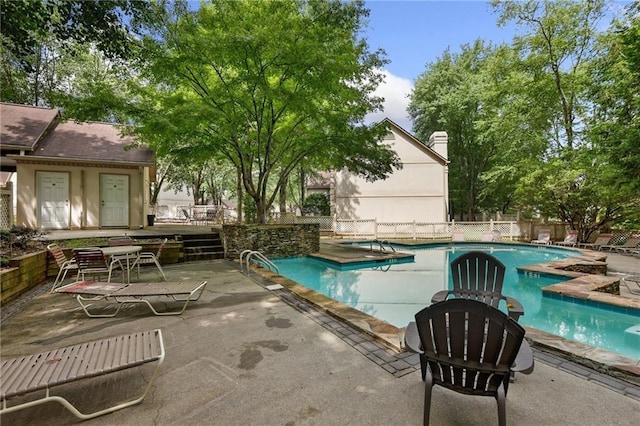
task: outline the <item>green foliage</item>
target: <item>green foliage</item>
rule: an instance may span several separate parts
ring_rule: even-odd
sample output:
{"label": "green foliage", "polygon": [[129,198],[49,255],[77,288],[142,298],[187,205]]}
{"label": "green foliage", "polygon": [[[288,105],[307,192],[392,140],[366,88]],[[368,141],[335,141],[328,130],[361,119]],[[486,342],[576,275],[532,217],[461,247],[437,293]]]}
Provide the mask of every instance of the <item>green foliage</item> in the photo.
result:
{"label": "green foliage", "polygon": [[609,158],[609,162],[618,172],[611,175],[613,181],[622,184],[629,192],[637,194],[640,190],[640,35],[640,2],[636,1],[628,6],[625,17],[615,23],[611,31],[599,39],[599,49],[600,55],[590,68],[590,76],[595,83],[591,88],[590,93],[595,105],[595,111],[590,121],[590,137],[598,149],[598,156]]}
{"label": "green foliage", "polygon": [[580,230],[582,240],[601,228],[625,221],[632,224],[635,220],[640,184],[639,116],[640,59],[639,2],[630,6],[626,18],[597,43],[598,25],[606,10],[604,0],[572,1],[496,1],[492,2],[501,23],[514,22],[518,28],[518,35],[510,46],[486,47],[480,42],[462,46],[460,55],[446,52],[418,78],[409,110],[422,139],[434,130],[443,129],[449,132],[450,194],[454,212],[464,210],[469,218],[484,210],[504,212],[515,208],[526,214],[540,214],[565,221],[571,228]]}
{"label": "green foliage", "polygon": [[[98,81],[102,78],[100,73],[92,75],[91,57],[100,58],[103,54],[107,59],[108,67],[117,67],[122,62],[136,59],[139,55],[138,40],[144,26],[161,20],[164,15],[164,1],[156,2],[128,0],[0,0],[0,27],[2,31],[0,38],[0,101],[64,108],[70,114],[73,103],[64,102],[66,98],[80,95],[73,86],[82,85],[84,79]],[[108,96],[98,96],[101,86],[84,87],[84,93],[94,93],[97,101],[90,106],[95,108],[105,102],[110,106],[111,100]],[[104,119],[105,113],[100,114],[93,113],[89,118]],[[77,105],[73,112],[79,111]],[[82,75],[85,70],[88,74]]]}
{"label": "green foliage", "polygon": [[382,78],[377,71],[384,63],[380,52],[370,53],[365,41],[358,38],[367,12],[360,1],[346,3],[338,1],[298,1],[258,2],[246,1],[220,1],[202,5],[198,12],[178,14],[160,38],[144,39],[150,67],[144,70],[145,84],[137,86],[134,98],[138,100],[135,118],[141,125],[134,129],[149,141],[160,155],[170,154],[188,158],[205,158],[222,155],[239,171],[244,192],[255,201],[259,222],[265,221],[268,210],[291,174],[302,161],[338,168],[345,167],[372,180],[385,178],[400,163],[395,153],[379,143],[386,130],[380,127],[361,124],[366,114],[379,108],[382,100],[371,95]]}
{"label": "green foliage", "polygon": [[329,216],[331,213],[331,207],[327,195],[318,193],[319,194],[312,194],[306,197],[304,201],[302,211],[304,215],[325,216]]}
{"label": "green foliage", "polygon": [[253,224],[254,223],[258,223],[257,210],[255,201],[250,197],[243,197],[243,212],[245,223]]}
{"label": "green foliage", "polygon": [[452,209],[451,214],[468,219],[474,219],[483,207],[505,209],[510,205],[515,182],[519,174],[517,168],[500,168],[505,162],[505,154],[510,152],[510,161],[517,162],[526,153],[531,151],[526,143],[516,148],[514,140],[505,138],[507,120],[498,119],[510,114],[505,109],[503,94],[507,89],[501,82],[509,61],[504,51],[498,50],[478,40],[472,45],[462,45],[460,54],[454,54],[447,51],[418,78],[411,99],[409,110],[418,137],[426,141],[433,131],[446,129],[449,135],[448,149],[449,161],[449,184]]}
{"label": "green foliage", "polygon": [[47,234],[47,232],[40,231],[29,227],[19,226],[14,226],[10,229],[0,230],[0,250],[1,266],[7,266],[10,259],[16,256],[24,254],[32,250],[39,250],[43,248],[44,244],[39,238]]}

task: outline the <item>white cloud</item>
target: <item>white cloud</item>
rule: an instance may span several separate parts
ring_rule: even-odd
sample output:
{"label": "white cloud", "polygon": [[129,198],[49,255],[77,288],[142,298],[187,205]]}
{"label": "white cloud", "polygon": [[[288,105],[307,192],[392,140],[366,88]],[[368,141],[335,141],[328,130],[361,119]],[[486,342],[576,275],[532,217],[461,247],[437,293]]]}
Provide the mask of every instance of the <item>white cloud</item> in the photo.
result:
{"label": "white cloud", "polygon": [[412,132],[412,123],[409,117],[407,110],[409,103],[409,95],[413,89],[413,84],[410,80],[399,77],[392,74],[386,70],[381,70],[384,77],[384,82],[380,84],[375,92],[375,96],[380,96],[384,98],[383,111],[367,115],[366,121],[371,122],[376,122],[388,118],[406,130]]}

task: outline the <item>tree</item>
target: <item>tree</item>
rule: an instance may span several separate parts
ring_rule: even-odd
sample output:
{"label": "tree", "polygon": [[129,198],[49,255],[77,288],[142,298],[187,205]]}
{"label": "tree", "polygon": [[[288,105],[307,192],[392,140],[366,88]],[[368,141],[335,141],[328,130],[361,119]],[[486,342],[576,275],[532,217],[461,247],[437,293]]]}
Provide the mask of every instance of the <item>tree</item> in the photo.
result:
{"label": "tree", "polygon": [[578,127],[583,120],[587,102],[584,95],[589,81],[585,72],[585,65],[593,56],[598,24],[605,12],[605,0],[589,0],[582,2],[575,2],[568,0],[529,0],[520,2],[493,0],[494,9],[499,13],[499,25],[513,20],[523,32],[514,39],[514,46],[520,53],[522,59],[535,74],[549,87],[553,87],[555,94],[555,102],[548,106],[556,111],[553,132],[555,147],[550,147],[556,151],[565,146],[570,149],[581,142],[581,137]]}
{"label": "tree", "polygon": [[[288,1],[275,2],[221,1],[202,5],[198,12],[181,14],[166,30],[162,39],[148,37],[144,42],[151,65],[144,75],[149,84],[138,88],[137,118],[142,125],[135,129],[140,134],[164,135],[164,141],[158,137],[151,138],[159,152],[179,151],[188,155],[198,157],[220,153],[237,168],[245,192],[255,203],[258,222],[265,222],[267,212],[290,175],[302,161],[323,162],[337,168],[345,167],[372,180],[385,178],[400,163],[395,153],[380,142],[386,130],[376,126],[363,125],[365,114],[381,107],[381,99],[371,95],[382,78],[377,71],[384,63],[381,52],[370,52],[365,41],[359,38],[367,12],[361,1],[346,3],[339,1]],[[174,146],[175,135],[181,135],[181,146]]]}
{"label": "tree", "polygon": [[611,30],[600,39],[598,59],[593,62],[589,75],[595,83],[591,89],[591,96],[595,104],[595,111],[590,121],[591,139],[598,142],[598,155],[608,157],[611,164],[616,164],[618,172],[614,178],[636,193],[640,190],[640,151],[639,147],[640,135],[640,0],[628,5],[625,17],[615,22]]}
{"label": "tree", "polygon": [[570,228],[579,230],[582,242],[595,231],[608,226],[620,218],[630,200],[637,199],[614,178],[616,166],[605,156],[601,155],[601,141],[594,137],[593,129],[597,124],[597,106],[592,95],[594,89],[599,83],[592,79],[589,71],[597,57],[596,43],[597,25],[605,10],[605,2],[598,0],[583,2],[557,1],[493,2],[500,14],[500,22],[514,21],[522,30],[513,44],[523,63],[522,70],[536,78],[529,80],[533,83],[524,94],[532,102],[541,93],[545,102],[537,103],[548,110],[549,124],[542,130],[547,142],[546,152],[537,166],[531,168],[529,174],[520,181],[518,192],[522,204],[528,203],[541,213],[564,220]]}
{"label": "tree", "polygon": [[163,19],[165,1],[153,2],[133,0],[0,0],[0,27],[2,31],[0,38],[1,65],[0,70],[0,99],[4,101],[54,107],[58,106],[56,95],[64,93],[65,85],[60,86],[60,80],[74,75],[65,73],[58,65],[74,60],[77,54],[84,55],[88,48],[94,50],[90,53],[103,55],[112,64],[121,61],[128,61],[138,57],[138,41],[134,34],[141,35],[145,27]]}
{"label": "tree", "polygon": [[498,152],[494,141],[485,138],[476,124],[483,116],[483,96],[487,89],[484,68],[487,56],[491,53],[492,48],[479,39],[472,45],[462,45],[459,55],[447,51],[432,64],[428,65],[426,71],[418,77],[409,106],[409,113],[413,121],[416,134],[421,140],[427,140],[431,133],[439,129],[446,129],[449,135],[448,152],[450,161],[449,172],[449,184],[452,215],[459,214],[461,218],[465,215],[469,220],[475,218],[478,211],[478,204],[481,188],[481,175],[490,168]]}

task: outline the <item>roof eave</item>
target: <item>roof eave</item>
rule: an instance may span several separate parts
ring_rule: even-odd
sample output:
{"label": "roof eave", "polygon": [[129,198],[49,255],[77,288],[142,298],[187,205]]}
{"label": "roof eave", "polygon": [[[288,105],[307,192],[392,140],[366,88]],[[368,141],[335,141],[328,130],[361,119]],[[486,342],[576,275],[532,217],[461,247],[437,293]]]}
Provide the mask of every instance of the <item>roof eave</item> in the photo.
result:
{"label": "roof eave", "polygon": [[444,164],[446,165],[451,162],[446,158],[441,155],[433,149],[423,143],[414,136],[389,118],[386,118],[381,121],[381,123],[387,122],[392,126],[398,131],[402,133],[415,145],[423,149],[426,149],[429,153],[433,155],[438,159]]}
{"label": "roof eave", "polygon": [[40,162],[45,161],[50,162],[69,163],[73,162],[73,163],[114,165],[138,167],[150,167],[155,165],[154,161],[147,162],[102,160],[96,159],[87,159],[68,157],[53,157],[30,155],[19,155],[11,154],[6,156],[12,158],[19,163]]}

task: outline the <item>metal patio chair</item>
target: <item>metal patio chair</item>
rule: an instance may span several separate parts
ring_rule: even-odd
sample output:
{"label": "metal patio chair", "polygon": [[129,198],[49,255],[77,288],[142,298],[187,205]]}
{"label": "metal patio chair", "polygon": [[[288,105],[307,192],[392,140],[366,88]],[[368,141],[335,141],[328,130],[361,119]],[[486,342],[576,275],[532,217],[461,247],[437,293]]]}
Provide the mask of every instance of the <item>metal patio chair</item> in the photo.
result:
{"label": "metal patio chair", "polygon": [[86,281],[86,275],[100,276],[103,273],[108,275],[107,282],[110,282],[114,267],[118,267],[122,273],[122,281],[124,284],[125,269],[121,262],[118,258],[113,257],[109,260],[99,248],[83,248],[73,250],[74,259],[78,267],[79,280]]}
{"label": "metal patio chair", "polygon": [[559,241],[554,243],[554,245],[575,247],[577,245],[578,239],[578,231],[576,230],[568,230],[563,241]]}
{"label": "metal patio chair", "polygon": [[74,258],[68,259],[61,248],[55,243],[47,245],[47,250],[57,263],[59,270],[52,287],[51,290],[52,293],[65,279],[69,270],[78,272],[78,266]]}
{"label": "metal patio chair", "polygon": [[537,239],[531,240],[531,244],[548,245],[552,244],[551,243],[551,231],[547,229],[543,229],[539,230]]}
{"label": "metal patio chair", "polygon": [[158,250],[155,254],[151,252],[144,252],[140,253],[135,261],[131,267],[133,270],[137,265],[137,275],[139,279],[140,273],[140,265],[155,265],[162,276],[164,281],[168,281],[159,262],[162,252],[163,248],[169,239],[165,238],[161,243]]}

